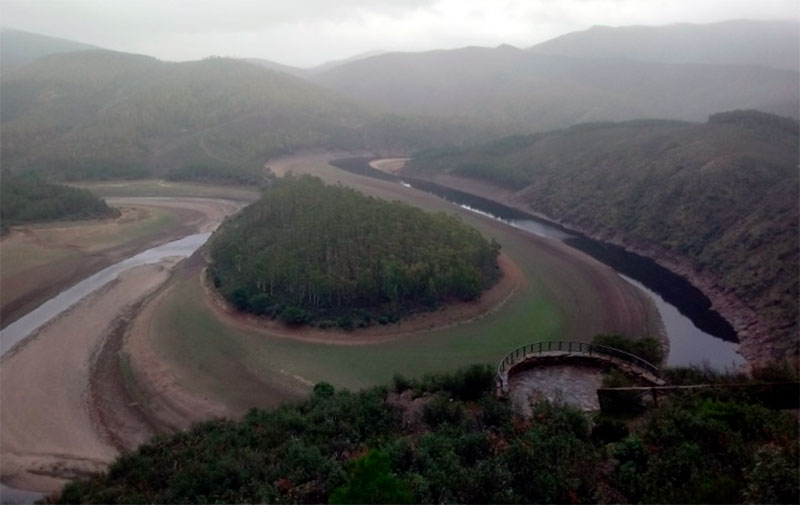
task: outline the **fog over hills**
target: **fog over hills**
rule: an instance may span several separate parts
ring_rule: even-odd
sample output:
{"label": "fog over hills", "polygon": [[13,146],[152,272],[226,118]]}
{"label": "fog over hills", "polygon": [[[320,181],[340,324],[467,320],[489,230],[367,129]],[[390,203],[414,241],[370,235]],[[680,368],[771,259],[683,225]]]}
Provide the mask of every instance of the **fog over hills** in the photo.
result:
{"label": "fog over hills", "polygon": [[101,50],[50,55],[2,76],[2,168],[43,171],[66,179],[129,177],[199,167],[206,172],[211,169],[224,173],[258,170],[268,158],[305,148],[352,149],[391,147],[405,150],[423,145],[439,145],[457,138],[463,127],[396,117],[356,102],[298,78],[233,59],[213,58],[195,62],[169,63],[145,56]]}
{"label": "fog over hills", "polygon": [[703,25],[683,23],[664,26],[628,26],[620,27],[596,26],[584,31],[570,33],[534,46],[531,51],[568,56],[590,58],[623,58],[666,63],[697,63],[758,65],[781,69],[797,71],[800,67],[800,48],[798,44],[800,24],[790,21],[762,21],[737,20]]}
{"label": "fog over hills", "polygon": [[99,49],[95,46],[60,38],[49,37],[17,30],[5,29],[0,29],[0,66],[14,66],[27,64],[41,57],[54,54],[95,49]]}
{"label": "fog over hills", "polygon": [[[543,130],[598,120],[622,120],[647,117],[700,121],[714,112],[739,108],[756,109],[788,116],[798,116],[798,75],[796,71],[750,65],[718,64],[713,61],[696,63],[669,63],[657,61],[641,61],[618,57],[576,57],[501,46],[493,49],[476,47],[420,53],[391,53],[339,66],[311,77],[313,81],[346,95],[397,111],[409,111],[439,115],[490,119],[510,124],[520,130]],[[638,45],[629,39],[624,46]]]}

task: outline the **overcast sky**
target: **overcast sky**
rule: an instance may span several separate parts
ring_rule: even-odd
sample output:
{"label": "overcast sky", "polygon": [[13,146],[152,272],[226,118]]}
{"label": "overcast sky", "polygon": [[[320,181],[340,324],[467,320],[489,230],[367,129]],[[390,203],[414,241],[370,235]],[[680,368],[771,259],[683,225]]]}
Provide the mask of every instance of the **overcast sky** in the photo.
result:
{"label": "overcast sky", "polygon": [[507,43],[520,47],[527,47],[556,36],[599,24],[615,26],[636,24],[657,25],[679,22],[705,23],[733,19],[799,19],[800,3],[796,0],[0,0],[0,22],[2,26],[80,41],[122,51],[141,53],[168,60],[196,59],[211,55],[264,58],[291,65],[308,66],[373,50],[414,51],[472,45],[491,46]]}

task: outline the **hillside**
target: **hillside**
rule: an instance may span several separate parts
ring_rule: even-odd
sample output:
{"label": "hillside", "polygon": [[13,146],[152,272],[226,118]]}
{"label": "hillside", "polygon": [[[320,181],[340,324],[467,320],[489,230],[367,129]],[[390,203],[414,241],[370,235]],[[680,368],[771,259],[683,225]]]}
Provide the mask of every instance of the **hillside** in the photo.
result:
{"label": "hillside", "polygon": [[2,168],[17,171],[37,171],[65,179],[138,177],[148,174],[162,175],[173,169],[184,174],[218,172],[235,181],[241,179],[234,171],[246,171],[244,178],[249,179],[269,158],[307,148],[342,149],[402,149],[443,144],[467,131],[463,127],[381,113],[290,75],[231,59],[216,58],[184,63],[167,63],[149,57],[108,51],[88,51],[46,57],[2,75]]}
{"label": "hillside", "polygon": [[386,202],[365,196],[351,189],[324,185],[320,179],[308,176],[297,178],[288,176],[275,182],[261,199],[221,226],[210,242],[211,265],[209,272],[215,286],[240,310],[280,318],[289,323],[311,323],[326,327],[337,325],[345,329],[368,325],[372,322],[389,323],[414,312],[429,311],[452,300],[472,300],[497,280],[500,274],[497,264],[499,244],[487,241],[476,231],[452,216],[428,213],[399,202]]}
{"label": "hillside", "polygon": [[60,220],[115,217],[120,213],[115,209],[109,208],[105,202],[86,190],[55,184],[48,183],[36,178],[26,177],[3,176],[0,186],[0,233],[4,233],[12,226],[20,224]]}
{"label": "hillside", "polygon": [[360,392],[336,391],[327,383],[318,383],[307,401],[283,405],[271,412],[253,409],[240,421],[214,420],[168,437],[160,437],[117,459],[106,473],[75,481],[65,486],[57,503],[752,503],[796,503],[798,498],[798,424],[789,413],[771,410],[729,393],[705,393],[666,402],[631,421],[599,415],[594,417],[562,405],[534,402],[529,419],[512,411],[511,404],[493,395],[494,371],[488,366],[473,366],[448,375],[429,376],[419,380],[395,379],[393,387],[379,387]]}
{"label": "hillside", "polygon": [[24,65],[42,57],[54,54],[99,49],[95,46],[64,39],[51,37],[12,29],[0,29],[0,64],[4,69],[15,66]]}
{"label": "hillside", "polygon": [[[538,135],[513,137],[476,147],[419,153],[407,166],[407,172],[434,178],[449,174],[480,180],[509,189],[514,202],[547,215],[570,226],[641,251],[700,283],[721,311],[739,331],[748,359],[762,352],[762,358],[777,358],[797,353],[798,247],[798,122],[761,113],[740,111],[714,115],[704,124],[659,121],[589,124]],[[739,301],[747,307],[737,310]]]}
{"label": "hillside", "polygon": [[312,81],[338,92],[394,111],[462,118],[467,121],[492,121],[502,123],[521,132],[558,128],[584,122],[646,118],[660,118],[698,121],[717,111],[743,108],[756,109],[788,116],[798,116],[798,72],[744,65],[682,64],[636,61],[623,59],[579,58],[523,50],[508,46],[493,48],[475,47],[419,53],[390,53],[339,66],[311,77]]}
{"label": "hillside", "polygon": [[756,65],[794,71],[800,70],[800,23],[788,21],[771,21],[737,20],[703,25],[684,23],[662,26],[627,26],[619,27],[595,26],[583,31],[570,33],[533,46],[530,51],[576,57],[593,58],[624,58],[645,61],[669,63],[698,63],[728,65]]}

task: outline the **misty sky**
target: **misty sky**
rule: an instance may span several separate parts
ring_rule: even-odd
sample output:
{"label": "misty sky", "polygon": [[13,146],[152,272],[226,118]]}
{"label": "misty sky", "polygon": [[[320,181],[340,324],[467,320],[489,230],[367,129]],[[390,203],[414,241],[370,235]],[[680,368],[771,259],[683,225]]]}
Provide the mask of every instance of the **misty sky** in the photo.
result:
{"label": "misty sky", "polygon": [[412,51],[473,45],[492,46],[507,43],[520,47],[527,47],[561,34],[600,24],[615,26],[637,24],[655,25],[682,22],[704,23],[733,19],[799,19],[800,1],[790,0],[0,0],[0,22],[2,26],[80,41],[122,51],[141,53],[168,60],[196,59],[211,55],[264,58],[291,65],[308,66],[373,50]]}

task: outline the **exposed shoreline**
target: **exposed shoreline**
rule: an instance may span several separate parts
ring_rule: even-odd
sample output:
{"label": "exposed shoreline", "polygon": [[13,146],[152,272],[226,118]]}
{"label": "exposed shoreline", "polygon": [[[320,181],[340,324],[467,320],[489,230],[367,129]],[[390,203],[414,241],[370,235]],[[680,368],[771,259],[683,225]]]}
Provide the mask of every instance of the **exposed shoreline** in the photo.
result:
{"label": "exposed shoreline", "polygon": [[[236,207],[236,203],[218,199],[171,198],[149,197],[115,197],[105,199],[113,207],[123,207],[123,214],[117,218],[86,222],[90,226],[116,226],[116,222],[141,218],[136,212],[150,208],[167,208],[177,216],[179,223],[155,234],[109,247],[97,249],[90,244],[76,244],[68,243],[40,246],[74,250],[76,255],[9,276],[3,279],[2,308],[2,327],[9,325],[52,297],[109,266],[143,251],[195,233],[209,231],[221,220],[221,216]],[[29,225],[16,227],[2,242],[17,240],[37,240],[37,230],[45,228],[51,231],[60,229],[65,226],[60,223]]]}
{"label": "exposed shoreline", "polygon": [[523,274],[510,258],[503,254],[498,257],[498,265],[503,274],[494,285],[482,293],[475,301],[446,303],[442,308],[428,312],[417,313],[402,319],[396,323],[385,325],[374,324],[366,328],[347,331],[338,329],[320,329],[307,326],[293,327],[278,321],[237,311],[213,287],[208,284],[205,272],[201,275],[208,305],[217,317],[232,326],[247,331],[253,331],[277,337],[331,345],[369,345],[399,339],[403,337],[419,333],[443,329],[451,326],[469,323],[492,313],[502,307],[526,281]]}
{"label": "exposed shoreline", "polygon": [[[596,240],[613,244],[651,259],[664,268],[685,278],[707,296],[712,304],[712,308],[718,311],[735,329],[739,338],[739,351],[750,367],[764,365],[784,356],[776,356],[775,351],[763,344],[770,341],[767,325],[757,317],[754,311],[734,295],[726,291],[709,274],[697,271],[690,262],[653,244],[635,243],[619,232],[590,230],[571,222],[562,221],[538,212],[527,204],[520,201],[515,192],[473,179],[450,175],[428,178],[416,176],[447,187],[476,195],[565,226]],[[395,166],[392,171],[396,172],[400,169]],[[385,169],[376,164],[374,168]]]}
{"label": "exposed shoreline", "polygon": [[[2,456],[1,481],[13,488],[46,492],[58,491],[67,480],[103,470],[123,450],[132,448],[161,431],[131,414],[136,409],[116,391],[110,389],[116,379],[123,381],[119,351],[121,340],[141,304],[155,293],[168,281],[179,258],[168,258],[158,263],[134,267],[124,271],[114,280],[93,292],[25,338],[0,359],[0,394],[3,403],[0,412],[0,452]],[[178,207],[191,212],[191,219],[161,243],[177,239],[183,235],[214,229],[224,217],[240,207],[241,203],[212,199],[167,199],[163,202],[138,198],[125,201]]]}

